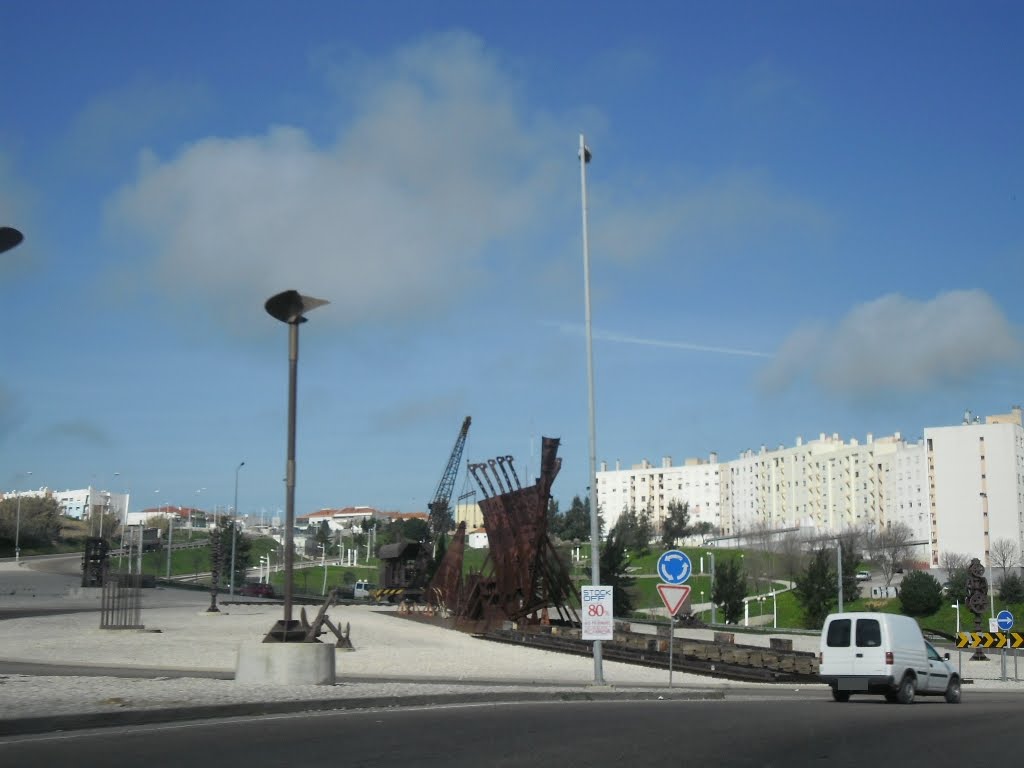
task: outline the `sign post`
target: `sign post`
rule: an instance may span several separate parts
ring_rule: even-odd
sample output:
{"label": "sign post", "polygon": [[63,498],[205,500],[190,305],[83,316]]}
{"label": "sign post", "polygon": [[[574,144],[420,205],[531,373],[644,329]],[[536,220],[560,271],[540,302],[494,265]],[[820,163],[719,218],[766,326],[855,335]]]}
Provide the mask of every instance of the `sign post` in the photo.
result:
{"label": "sign post", "polygon": [[690,594],[691,588],[685,584],[692,572],[692,563],[686,554],[678,550],[670,550],[663,553],[657,561],[657,572],[663,583],[656,586],[669,616],[669,687],[672,688],[675,616]]}
{"label": "sign post", "polygon": [[613,586],[583,586],[581,603],[582,611],[582,626],[581,639],[586,640],[613,640],[614,621],[613,612]]}
{"label": "sign post", "polygon": [[[1014,627],[1014,619],[1013,614],[1009,611],[1004,609],[1000,611],[996,618],[997,625],[1000,632],[1009,632]],[[1007,679],[1006,656],[1006,643],[1001,648],[1001,680],[1005,681]]]}

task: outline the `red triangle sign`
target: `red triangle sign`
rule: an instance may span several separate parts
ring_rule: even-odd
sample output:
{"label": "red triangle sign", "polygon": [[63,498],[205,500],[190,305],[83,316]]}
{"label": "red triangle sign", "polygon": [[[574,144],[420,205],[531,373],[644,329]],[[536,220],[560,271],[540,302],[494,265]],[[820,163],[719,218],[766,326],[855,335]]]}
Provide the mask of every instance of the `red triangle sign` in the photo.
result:
{"label": "red triangle sign", "polygon": [[657,588],[663,602],[670,616],[675,616],[682,605],[690,595],[691,589],[690,585],[675,585],[660,583]]}

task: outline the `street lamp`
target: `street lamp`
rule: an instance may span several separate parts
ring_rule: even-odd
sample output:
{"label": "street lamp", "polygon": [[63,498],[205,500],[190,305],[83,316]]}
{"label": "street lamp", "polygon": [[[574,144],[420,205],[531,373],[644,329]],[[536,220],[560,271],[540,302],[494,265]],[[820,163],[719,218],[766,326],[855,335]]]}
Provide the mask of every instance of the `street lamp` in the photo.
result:
{"label": "street lamp", "polygon": [[[16,564],[20,566],[20,515],[21,493],[20,486],[16,491],[17,498],[16,505],[16,524],[15,547],[15,556]],[[16,473],[16,485],[21,485],[17,481],[20,478],[33,475],[31,471],[21,473]]]}
{"label": "street lamp", "polygon": [[23,234],[18,230],[14,228],[5,226],[0,226],[0,254],[15,247],[23,241]]}
{"label": "street lamp", "polygon": [[294,517],[297,368],[299,341],[298,328],[301,323],[306,322],[305,313],[330,302],[326,300],[305,296],[294,290],[287,290],[271,297],[265,303],[265,309],[272,317],[289,325],[289,378],[286,473],[286,503],[284,617],[268,634],[268,639],[287,642],[291,631],[296,635],[302,634],[292,616],[292,601],[293,589],[292,580],[294,552],[293,537]]}
{"label": "street lamp", "polygon": [[[580,164],[582,215],[582,237],[584,268],[584,291],[588,389],[589,453],[588,479],[590,484],[589,497],[591,551],[591,580],[595,587],[600,585],[600,534],[596,495],[597,491],[595,407],[590,288],[590,268],[588,230],[588,207],[587,200],[586,167],[592,156],[586,144],[584,135],[580,133],[578,157]],[[593,640],[594,680],[595,684],[603,684],[602,645],[601,640]]]}
{"label": "street lamp", "polygon": [[245,464],[244,460],[236,467],[235,476],[234,503],[232,514],[232,539],[231,560],[230,585],[230,596],[234,596],[235,565],[236,549],[238,508],[237,510],[238,493],[239,473],[241,469]]}

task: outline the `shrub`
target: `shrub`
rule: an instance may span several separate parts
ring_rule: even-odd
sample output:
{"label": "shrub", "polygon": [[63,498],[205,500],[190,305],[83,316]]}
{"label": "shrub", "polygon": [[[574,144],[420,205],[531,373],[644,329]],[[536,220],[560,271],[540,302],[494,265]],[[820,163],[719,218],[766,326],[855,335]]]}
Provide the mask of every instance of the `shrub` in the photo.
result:
{"label": "shrub", "polygon": [[923,571],[912,571],[905,576],[900,587],[899,596],[903,613],[910,616],[927,616],[937,612],[943,603],[942,588],[937,579],[930,574]]}
{"label": "shrub", "polygon": [[1014,573],[1010,573],[1003,578],[999,585],[999,598],[1005,603],[1019,603],[1024,602],[1024,581],[1019,574]]}

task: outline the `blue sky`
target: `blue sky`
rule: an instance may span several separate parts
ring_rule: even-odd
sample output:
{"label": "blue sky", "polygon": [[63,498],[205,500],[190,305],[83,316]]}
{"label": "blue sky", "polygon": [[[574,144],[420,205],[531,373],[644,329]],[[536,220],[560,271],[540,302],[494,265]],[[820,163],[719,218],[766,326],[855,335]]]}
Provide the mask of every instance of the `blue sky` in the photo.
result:
{"label": "blue sky", "polygon": [[421,511],[433,495],[464,415],[474,417],[464,460],[514,454],[519,470],[535,473],[540,435],[562,438],[563,471],[553,490],[564,503],[587,488],[587,414],[578,138],[584,132],[594,155],[588,170],[598,459],[625,464],[718,453],[720,459],[826,432],[861,438],[957,422],[964,409],[994,414],[1022,401],[1024,254],[1023,7],[1013,2],[588,3],[388,2],[12,2],[0,4],[3,105],[0,115],[0,222],[24,231],[26,243],[0,257],[0,298],[6,311],[0,379],[0,484],[63,489],[93,485],[133,493],[133,509],[160,504],[231,505],[239,461],[241,513],[283,508],[288,330],[262,310],[266,297],[288,288],[331,300],[301,328],[296,513],[356,504]]}

